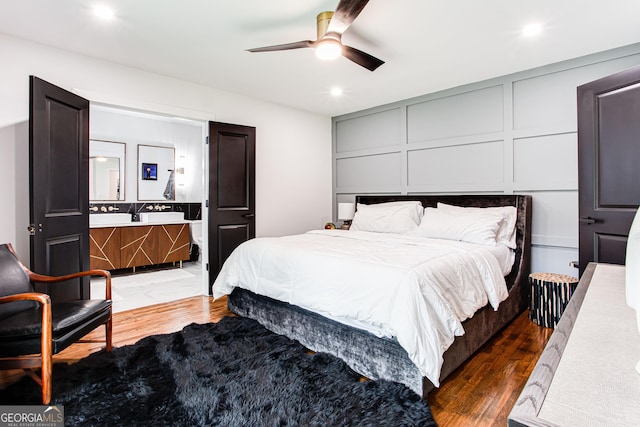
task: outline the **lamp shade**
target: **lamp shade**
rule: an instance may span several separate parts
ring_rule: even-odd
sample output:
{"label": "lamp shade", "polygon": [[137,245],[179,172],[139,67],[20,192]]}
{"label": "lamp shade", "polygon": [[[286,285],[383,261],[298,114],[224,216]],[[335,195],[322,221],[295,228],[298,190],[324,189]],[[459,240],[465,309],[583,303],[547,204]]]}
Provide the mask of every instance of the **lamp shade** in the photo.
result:
{"label": "lamp shade", "polygon": [[338,206],[338,219],[343,220],[352,220],[355,214],[355,203],[339,203]]}
{"label": "lamp shade", "polygon": [[[639,332],[640,332],[640,210],[638,210],[632,223],[627,242],[625,266],[625,279],[626,303],[636,311],[636,319]],[[640,362],[636,365],[636,369],[640,375]]]}

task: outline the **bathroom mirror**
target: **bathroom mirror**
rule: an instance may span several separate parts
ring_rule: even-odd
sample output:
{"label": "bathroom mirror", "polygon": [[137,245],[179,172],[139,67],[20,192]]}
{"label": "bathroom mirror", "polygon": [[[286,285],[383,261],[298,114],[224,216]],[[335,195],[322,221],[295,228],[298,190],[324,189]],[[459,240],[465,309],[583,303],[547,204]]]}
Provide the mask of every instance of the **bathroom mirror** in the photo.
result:
{"label": "bathroom mirror", "polygon": [[175,147],[144,145],[140,144],[138,147],[138,200],[143,201],[154,201],[175,200]]}
{"label": "bathroom mirror", "polygon": [[114,201],[125,200],[124,188],[125,176],[125,144],[108,141],[90,140],[90,145],[89,152],[90,156],[89,163],[89,201]]}

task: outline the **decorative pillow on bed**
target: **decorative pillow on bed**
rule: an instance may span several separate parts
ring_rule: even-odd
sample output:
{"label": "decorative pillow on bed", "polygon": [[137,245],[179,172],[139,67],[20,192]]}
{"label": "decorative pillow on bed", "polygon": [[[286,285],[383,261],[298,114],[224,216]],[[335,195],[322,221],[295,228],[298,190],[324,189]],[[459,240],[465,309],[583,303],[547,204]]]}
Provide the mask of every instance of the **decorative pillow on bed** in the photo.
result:
{"label": "decorative pillow on bed", "polygon": [[452,240],[492,246],[496,246],[496,237],[502,217],[497,215],[478,213],[461,213],[428,207],[425,208],[422,220],[415,232],[417,236]]}
{"label": "decorative pillow on bed", "polygon": [[516,234],[517,208],[512,206],[494,207],[487,207],[483,208],[479,207],[461,207],[438,202],[436,206],[440,209],[454,212],[471,213],[487,213],[500,215],[502,218],[496,237],[496,241],[512,249],[516,249]]}
{"label": "decorative pillow on bed", "polygon": [[406,202],[393,202],[374,204],[369,205],[358,203],[357,208],[350,229],[356,231],[365,231],[403,234],[413,232],[420,223],[423,212],[422,206],[419,201],[408,201]]}

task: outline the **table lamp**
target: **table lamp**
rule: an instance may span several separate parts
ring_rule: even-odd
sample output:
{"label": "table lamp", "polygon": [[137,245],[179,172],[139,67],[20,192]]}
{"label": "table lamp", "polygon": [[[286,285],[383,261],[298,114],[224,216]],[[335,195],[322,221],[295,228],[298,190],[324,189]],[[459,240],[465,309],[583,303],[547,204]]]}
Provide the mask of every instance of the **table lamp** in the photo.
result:
{"label": "table lamp", "polygon": [[344,221],[343,225],[340,228],[344,230],[348,230],[350,228],[351,222],[355,214],[355,203],[338,203],[338,219]]}

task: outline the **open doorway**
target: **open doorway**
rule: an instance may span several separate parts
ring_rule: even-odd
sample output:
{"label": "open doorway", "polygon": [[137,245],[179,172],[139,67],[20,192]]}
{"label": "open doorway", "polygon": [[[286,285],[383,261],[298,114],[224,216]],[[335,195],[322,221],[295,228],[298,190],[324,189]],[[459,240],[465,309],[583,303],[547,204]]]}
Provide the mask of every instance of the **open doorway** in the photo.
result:
{"label": "open doorway", "polygon": [[[207,252],[207,238],[206,234],[207,210],[204,202],[208,184],[205,179],[208,166],[206,139],[208,132],[206,121],[96,103],[90,103],[90,157],[122,157],[112,164],[122,165],[117,173],[112,167],[105,179],[115,184],[115,190],[101,193],[115,196],[90,200],[90,230],[96,237],[91,241],[92,261],[96,263],[106,262],[96,267],[111,270],[113,278],[114,308],[116,312],[208,293],[206,268]],[[114,235],[114,230],[124,237],[114,245],[118,249],[117,260],[105,249]],[[156,229],[165,240],[165,244],[143,230]],[[100,292],[101,282],[98,278],[91,283],[92,291]],[[183,252],[171,262],[163,262],[178,250]],[[151,170],[144,176],[142,168],[143,163]],[[100,182],[89,183],[91,188],[100,188]],[[100,237],[98,229],[106,229],[107,233]],[[172,235],[169,225],[180,231]],[[89,180],[99,181],[100,177],[92,175]],[[156,257],[150,254],[151,250],[159,252]],[[185,256],[185,244],[188,251]]]}

